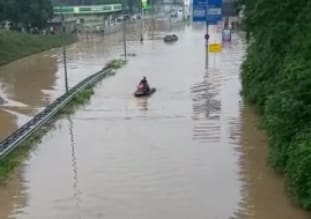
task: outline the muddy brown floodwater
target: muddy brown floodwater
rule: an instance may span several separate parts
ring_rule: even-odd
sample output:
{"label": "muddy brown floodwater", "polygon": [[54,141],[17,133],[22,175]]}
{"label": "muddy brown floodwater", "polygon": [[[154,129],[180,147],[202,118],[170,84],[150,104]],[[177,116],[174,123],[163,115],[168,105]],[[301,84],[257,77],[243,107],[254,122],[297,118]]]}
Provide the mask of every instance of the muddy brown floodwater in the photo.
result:
{"label": "muddy brown floodwater", "polygon": [[[32,219],[51,218],[77,219],[81,218],[96,219],[100,218],[119,219],[129,218],[138,219],[222,219],[237,218],[264,219],[289,218],[310,219],[310,215],[294,207],[287,198],[282,186],[282,182],[266,164],[267,154],[266,138],[262,132],[256,129],[256,116],[242,102],[240,95],[239,67],[245,52],[245,46],[240,36],[234,34],[232,43],[224,45],[223,53],[209,56],[209,69],[205,71],[204,46],[204,26],[189,26],[177,30],[179,41],[172,44],[165,44],[161,41],[129,42],[129,52],[137,53],[137,57],[131,57],[128,64],[113,77],[106,79],[98,85],[89,103],[79,109],[72,115],[64,116],[57,121],[54,128],[46,135],[11,179],[9,183],[0,187],[0,218]],[[51,74],[43,81],[31,88],[35,99],[23,98],[24,92],[19,90],[24,88],[6,88],[4,92],[13,106],[20,102],[20,107],[6,107],[7,112],[17,112],[5,123],[10,124],[21,114],[30,116],[34,111],[20,109],[29,107],[33,110],[43,106],[63,91],[63,84],[59,51],[55,50],[47,53],[27,58],[31,60],[48,56],[43,68]],[[122,49],[117,40],[98,37],[86,39],[70,48],[70,76],[74,82],[99,69],[108,57],[118,56]],[[137,99],[132,96],[137,83],[144,74],[152,85],[158,89],[152,97]],[[212,39],[217,40],[220,36],[216,28],[210,28]],[[13,79],[4,79],[2,75],[1,83],[9,87]]]}
{"label": "muddy brown floodwater", "polygon": [[[21,59],[4,66],[0,66],[0,97],[4,99],[6,103],[1,105],[0,110],[0,140],[7,136],[23,124],[59,96],[64,93],[65,89],[62,56],[62,49],[54,49],[49,51]],[[118,34],[110,35],[104,37],[98,36],[81,36],[82,40],[75,44],[67,47],[68,70],[69,86],[71,87],[87,76],[99,70],[109,61],[113,58],[118,57],[123,51],[120,42],[123,34],[119,33]],[[129,38],[134,38],[133,34],[129,34]]]}

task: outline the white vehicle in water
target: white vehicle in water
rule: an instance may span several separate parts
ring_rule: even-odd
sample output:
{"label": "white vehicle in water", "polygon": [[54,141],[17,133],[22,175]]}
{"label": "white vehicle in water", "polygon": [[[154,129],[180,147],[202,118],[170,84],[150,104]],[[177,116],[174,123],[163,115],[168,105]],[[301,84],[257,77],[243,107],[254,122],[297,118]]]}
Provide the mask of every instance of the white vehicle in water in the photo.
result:
{"label": "white vehicle in water", "polygon": [[183,10],[181,9],[179,9],[177,13],[178,18],[182,18],[183,16]]}

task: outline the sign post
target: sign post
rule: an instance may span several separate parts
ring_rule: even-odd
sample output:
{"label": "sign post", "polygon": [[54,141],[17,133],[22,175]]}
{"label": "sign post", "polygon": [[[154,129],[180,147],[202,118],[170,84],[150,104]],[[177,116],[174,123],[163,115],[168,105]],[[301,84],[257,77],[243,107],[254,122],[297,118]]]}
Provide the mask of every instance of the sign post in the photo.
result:
{"label": "sign post", "polygon": [[193,0],[193,22],[206,22],[206,32],[205,37],[206,43],[205,41],[206,61],[206,70],[208,67],[208,57],[209,47],[208,43],[209,37],[209,24],[214,25],[218,23],[222,18],[222,4],[223,4],[222,0]]}
{"label": "sign post", "polygon": [[208,0],[207,15],[207,22],[212,25],[216,25],[222,18],[222,4],[223,4],[222,0]]}
{"label": "sign post", "polygon": [[218,43],[214,43],[210,44],[208,50],[210,51],[208,52],[214,53],[218,53],[222,51],[222,45]]}
{"label": "sign post", "polygon": [[193,0],[193,22],[206,22],[206,12],[208,5],[208,0]]}
{"label": "sign post", "polygon": [[218,23],[222,18],[222,8],[223,0],[193,0],[193,22],[205,22],[208,24],[214,25]]}

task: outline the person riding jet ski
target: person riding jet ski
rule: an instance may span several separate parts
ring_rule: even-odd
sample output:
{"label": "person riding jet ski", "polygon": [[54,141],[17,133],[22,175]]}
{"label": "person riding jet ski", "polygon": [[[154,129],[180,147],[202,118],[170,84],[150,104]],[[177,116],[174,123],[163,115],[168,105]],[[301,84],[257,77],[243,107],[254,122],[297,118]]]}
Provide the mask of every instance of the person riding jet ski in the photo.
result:
{"label": "person riding jet ski", "polygon": [[156,88],[150,88],[150,87],[146,78],[147,77],[143,77],[143,78],[139,83],[137,87],[137,89],[134,94],[135,97],[143,97],[152,95],[155,91],[156,93]]}
{"label": "person riding jet ski", "polygon": [[149,92],[150,90],[150,88],[147,80],[145,76],[144,76],[142,80],[140,81],[139,86],[140,87],[145,91],[143,92]]}

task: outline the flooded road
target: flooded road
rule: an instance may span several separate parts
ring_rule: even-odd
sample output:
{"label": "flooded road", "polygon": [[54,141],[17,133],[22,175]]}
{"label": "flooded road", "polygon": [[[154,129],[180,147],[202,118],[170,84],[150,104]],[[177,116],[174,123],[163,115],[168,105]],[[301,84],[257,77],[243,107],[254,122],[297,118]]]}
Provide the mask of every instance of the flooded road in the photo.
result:
{"label": "flooded road", "polygon": [[246,186],[244,190],[245,194],[245,200],[244,204],[247,209],[247,218],[269,218],[267,219],[280,218],[289,219],[296,218],[309,219],[311,218],[311,214],[301,210],[293,205],[286,196],[287,192],[284,185],[284,178],[277,176],[271,167],[267,165],[268,153],[268,140],[264,132],[260,131],[255,127],[259,127],[259,118],[254,115],[254,109],[244,108],[241,112],[242,119],[241,126],[241,149],[243,152],[243,156],[241,160],[242,169]]}
{"label": "flooded road", "polygon": [[[24,58],[0,67],[0,96],[7,102],[1,105],[0,112],[0,140],[7,136],[23,124],[49,104],[65,91],[62,50],[60,49],[52,49],[52,50]],[[71,87],[86,77],[98,71],[109,61],[113,58],[119,57],[123,50],[121,43],[122,37],[121,33],[116,34],[103,37],[99,36],[81,36],[82,40],[72,45],[67,47],[68,74],[69,80],[69,86]],[[129,39],[133,35],[129,35]]]}
{"label": "flooded road", "polygon": [[[33,219],[45,218],[84,219],[102,218],[117,219],[131,218],[140,219],[187,219],[191,218],[206,219],[252,218],[256,219],[295,218],[310,218],[310,216],[292,206],[282,190],[281,182],[266,165],[266,143],[265,136],[255,128],[256,120],[253,113],[243,106],[240,96],[239,66],[244,54],[244,45],[239,35],[234,35],[232,43],[225,46],[221,54],[209,57],[209,69],[205,71],[204,27],[190,27],[178,30],[179,40],[176,44],[165,44],[161,41],[129,42],[129,51],[138,54],[113,77],[104,80],[95,88],[95,94],[87,105],[79,109],[72,115],[64,116],[57,121],[54,128],[46,135],[8,185],[0,187],[0,218]],[[103,42],[101,38],[83,42],[91,49],[72,52],[71,77],[76,80],[100,68],[98,62],[105,62],[105,57],[119,53],[123,49],[117,46],[105,52],[102,46]],[[132,96],[136,85],[144,74],[157,91],[152,97],[137,99]],[[46,94],[51,99],[64,87],[59,72],[49,84],[43,87],[58,87]],[[211,28],[212,39],[220,38],[215,28]],[[71,49],[76,51],[83,47],[77,46]],[[42,106],[44,102],[38,102],[38,107]],[[23,105],[31,105],[24,100]],[[55,65],[60,65],[58,58]]]}

